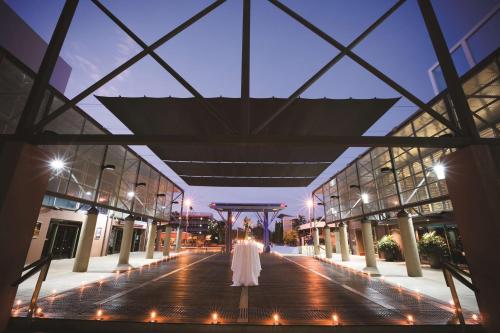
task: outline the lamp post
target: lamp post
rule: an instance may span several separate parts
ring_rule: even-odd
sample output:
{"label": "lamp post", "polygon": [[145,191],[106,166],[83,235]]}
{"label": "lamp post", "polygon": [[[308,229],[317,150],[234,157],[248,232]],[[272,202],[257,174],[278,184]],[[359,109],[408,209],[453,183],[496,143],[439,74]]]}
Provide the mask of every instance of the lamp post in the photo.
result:
{"label": "lamp post", "polygon": [[[187,236],[189,221],[189,211],[193,209],[191,205],[191,203],[192,203],[190,199],[186,199],[184,205],[185,203],[186,209],[186,223],[185,230]],[[187,244],[187,237],[186,239],[186,246]],[[182,221],[182,217],[181,215],[181,219]]]}

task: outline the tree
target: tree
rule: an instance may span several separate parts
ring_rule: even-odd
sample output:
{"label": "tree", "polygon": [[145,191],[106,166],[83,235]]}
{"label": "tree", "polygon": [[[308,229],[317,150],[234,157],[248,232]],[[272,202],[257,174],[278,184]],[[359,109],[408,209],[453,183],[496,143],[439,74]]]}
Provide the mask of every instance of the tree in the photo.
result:
{"label": "tree", "polygon": [[224,222],[214,221],[213,221],[208,224],[208,234],[211,235],[211,240],[213,243],[220,244],[224,242],[225,234],[225,230],[224,226],[225,226]]}
{"label": "tree", "polygon": [[296,246],[298,242],[298,234],[296,230],[294,229],[287,231],[284,235],[284,243],[287,245],[292,246]]}

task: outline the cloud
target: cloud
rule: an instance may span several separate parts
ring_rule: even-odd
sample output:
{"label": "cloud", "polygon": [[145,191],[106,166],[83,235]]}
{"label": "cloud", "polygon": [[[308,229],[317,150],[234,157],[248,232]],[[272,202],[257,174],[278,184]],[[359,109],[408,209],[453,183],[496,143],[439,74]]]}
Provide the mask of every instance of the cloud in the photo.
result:
{"label": "cloud", "polygon": [[[94,83],[104,76],[98,65],[89,59],[79,55],[73,55],[73,56],[78,65],[80,70],[88,76]],[[96,91],[95,93],[110,96],[115,96],[119,94],[117,88],[112,84],[107,83]]]}

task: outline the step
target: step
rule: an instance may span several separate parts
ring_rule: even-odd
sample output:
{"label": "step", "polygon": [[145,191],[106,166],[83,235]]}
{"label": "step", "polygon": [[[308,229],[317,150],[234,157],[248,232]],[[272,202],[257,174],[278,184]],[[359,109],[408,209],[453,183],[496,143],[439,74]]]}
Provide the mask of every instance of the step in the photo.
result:
{"label": "step", "polygon": [[45,319],[11,318],[7,330],[3,333],[68,333],[129,333],[150,332],[205,333],[225,332],[248,333],[264,333],[268,332],[279,333],[321,333],[325,332],[366,333],[412,333],[416,332],[435,333],[484,333],[487,331],[480,325],[411,325],[399,326],[395,325],[351,326],[337,326],[277,325],[225,324],[221,325],[211,324],[179,324],[127,322],[113,321],[72,320],[64,319]]}

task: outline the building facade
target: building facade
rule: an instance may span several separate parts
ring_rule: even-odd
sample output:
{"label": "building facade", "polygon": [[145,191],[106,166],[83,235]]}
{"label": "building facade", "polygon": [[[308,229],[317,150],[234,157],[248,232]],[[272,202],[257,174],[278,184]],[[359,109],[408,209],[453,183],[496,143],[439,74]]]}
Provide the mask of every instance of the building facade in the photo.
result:
{"label": "building facade", "polygon": [[[405,148],[389,148],[377,147],[366,151],[312,192],[313,201],[324,208],[324,218],[327,224],[337,226],[342,222],[347,223],[349,245],[351,253],[361,255],[365,253],[362,239],[361,220],[368,219],[372,221],[373,231],[375,241],[387,234],[392,234],[396,241],[400,243],[396,214],[404,208],[413,219],[417,241],[427,231],[435,231],[446,240],[452,260],[459,263],[465,263],[461,240],[460,232],[454,222],[453,209],[448,193],[446,182],[446,165],[441,162],[444,156],[451,153],[453,149],[444,148],[438,149],[409,147]],[[500,137],[500,50],[499,48],[464,74],[460,79],[480,136],[484,138]],[[414,137],[437,137],[451,135],[451,131],[423,111],[417,112],[387,135]],[[453,120],[452,106],[446,91],[442,91],[428,103],[431,107],[448,119]]]}
{"label": "building facade", "polygon": [[[182,208],[183,190],[128,147],[116,145],[100,146],[82,145],[41,146],[46,154],[48,167],[52,173],[35,228],[26,262],[30,263],[50,253],[56,258],[71,258],[75,256],[80,233],[85,222],[87,210],[94,206],[99,209],[99,213],[90,256],[99,256],[119,252],[124,220],[129,214],[135,217],[132,251],[144,250],[149,225],[154,222],[164,226],[173,219],[172,210]],[[41,38],[33,31],[5,4],[1,3],[2,20],[0,26],[9,25],[9,29],[0,32],[0,134],[14,133],[46,46]],[[43,131],[58,134],[104,134],[108,132],[76,105],[46,126]],[[69,101],[63,94],[72,68],[60,58],[38,115],[38,120]],[[14,36],[8,32],[17,26],[15,33],[17,44],[3,35]],[[23,44],[29,45],[30,54],[25,54]]]}

